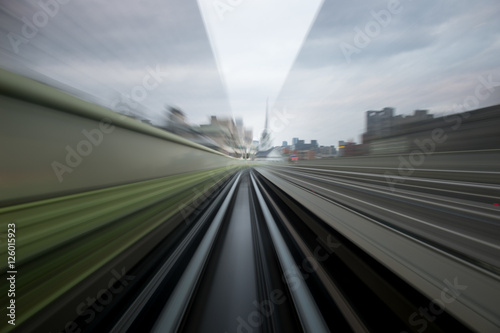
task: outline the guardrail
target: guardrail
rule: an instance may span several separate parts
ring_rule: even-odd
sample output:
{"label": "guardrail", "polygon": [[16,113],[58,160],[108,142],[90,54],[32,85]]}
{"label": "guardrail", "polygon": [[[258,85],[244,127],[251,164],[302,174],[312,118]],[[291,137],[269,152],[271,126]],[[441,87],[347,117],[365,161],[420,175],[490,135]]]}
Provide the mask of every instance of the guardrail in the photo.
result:
{"label": "guardrail", "polygon": [[[54,88],[0,69],[0,236],[6,234],[11,225],[15,225],[16,245],[15,269],[19,272],[15,281],[15,328],[29,321],[44,321],[41,312],[61,314],[61,318],[69,318],[85,308],[70,304],[76,300],[72,295],[91,294],[89,290],[103,287],[95,283],[106,273],[126,274],[114,272],[113,263],[126,262],[129,268],[136,263],[171,231],[182,224],[186,208],[195,209],[205,194],[214,191],[245,163],[162,130],[69,95]],[[0,253],[0,265],[2,272],[0,304],[7,306],[9,302],[7,295],[10,283],[5,277],[9,262],[7,248],[1,238],[2,246]],[[0,332],[6,332],[13,328],[5,319],[0,324]],[[131,247],[135,249],[132,256],[129,252]]]}
{"label": "guardrail", "polygon": [[[256,168],[259,173],[311,211],[328,224],[392,271],[416,288],[431,300],[431,305],[422,303],[422,308],[435,307],[431,310],[433,314],[441,313],[444,309],[471,328],[481,332],[497,332],[500,328],[500,277],[424,243],[367,217],[320,197],[276,176],[264,168]],[[420,323],[426,324],[425,319],[416,312],[415,316],[407,318],[412,325],[423,327]]]}
{"label": "guardrail", "polygon": [[179,174],[206,170],[240,164],[240,161],[162,130],[94,104],[87,102],[43,84],[0,69],[0,165],[0,206],[122,184]]}

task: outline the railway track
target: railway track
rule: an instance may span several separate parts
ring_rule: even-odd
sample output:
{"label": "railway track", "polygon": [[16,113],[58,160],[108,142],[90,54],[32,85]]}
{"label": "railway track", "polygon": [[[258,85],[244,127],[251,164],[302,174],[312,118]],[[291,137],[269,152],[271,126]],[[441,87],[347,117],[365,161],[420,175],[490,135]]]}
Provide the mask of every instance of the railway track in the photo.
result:
{"label": "railway track", "polygon": [[425,332],[467,331],[466,327],[446,312],[427,320],[417,311],[431,301],[371,257],[253,169],[240,171],[195,210],[185,226],[167,237],[164,243],[155,248],[131,273],[137,276],[129,289],[87,325],[82,318],[76,321],[83,332],[92,331],[129,332],[141,331],[164,332],[331,332],[419,332],[425,324]]}
{"label": "railway track", "polygon": [[272,167],[269,171],[303,188],[349,209],[353,209],[403,232],[432,244],[496,274],[500,272],[500,263],[497,259],[500,248],[496,241],[500,235],[498,210],[496,206],[486,203],[496,201],[500,195],[500,187],[496,185],[461,182],[451,182],[457,189],[453,191],[444,191],[441,184],[450,182],[428,179],[412,178],[412,182],[427,182],[426,186],[405,185],[393,190],[379,180],[380,175],[345,171],[340,174],[338,170],[333,170],[302,167]]}

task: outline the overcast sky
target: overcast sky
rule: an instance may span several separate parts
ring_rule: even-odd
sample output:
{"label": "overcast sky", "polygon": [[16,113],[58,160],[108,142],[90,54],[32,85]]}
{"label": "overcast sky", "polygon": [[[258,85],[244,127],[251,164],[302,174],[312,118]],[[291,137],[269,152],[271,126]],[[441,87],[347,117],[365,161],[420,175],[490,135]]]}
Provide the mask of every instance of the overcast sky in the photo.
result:
{"label": "overcast sky", "polygon": [[459,1],[404,0],[399,1],[243,0],[239,1],[189,0],[94,1],[70,0],[61,5],[57,0],[23,1],[0,1],[0,67],[46,82],[80,97],[116,110],[136,112],[158,124],[165,120],[164,104],[175,105],[184,111],[193,124],[206,123],[210,115],[242,117],[245,125],[253,128],[255,140],[259,137],[264,125],[266,99],[269,99],[270,123],[275,146],[296,137],[318,140],[321,145],[337,145],[338,140],[351,139],[358,141],[365,128],[365,112],[391,106],[400,114],[410,114],[416,109],[426,109],[439,114],[460,111],[463,103],[475,108],[475,100],[482,106],[500,103],[500,6],[499,0]]}

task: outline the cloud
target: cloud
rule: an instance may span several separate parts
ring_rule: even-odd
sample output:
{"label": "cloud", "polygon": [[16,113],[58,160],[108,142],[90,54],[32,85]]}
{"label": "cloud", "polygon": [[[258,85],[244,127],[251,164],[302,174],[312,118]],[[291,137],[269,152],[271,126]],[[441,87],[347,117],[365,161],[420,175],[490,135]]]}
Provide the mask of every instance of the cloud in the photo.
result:
{"label": "cloud", "polygon": [[[475,88],[479,76],[491,73],[498,76],[500,41],[500,5],[497,0],[486,0],[479,2],[442,0],[400,0],[397,13],[391,14],[390,21],[384,26],[376,18],[396,0],[354,1],[325,0],[282,87],[271,114],[275,116],[284,110],[293,116],[273,134],[276,144],[294,137],[319,140],[319,144],[335,144],[339,140],[358,137],[364,130],[364,111],[389,106],[396,107],[397,113],[410,113],[417,108],[427,108],[439,112],[461,102]],[[35,1],[4,2],[0,10],[0,66],[58,87],[82,98],[108,106],[120,95],[129,94],[135,85],[140,85],[149,68],[158,68],[169,73],[158,87],[148,92],[147,98],[142,101],[141,111],[153,120],[162,121],[162,111],[166,103],[182,108],[193,123],[205,122],[210,115],[231,115],[226,83],[213,51],[197,2],[184,0],[92,1],[72,1],[60,6],[56,14],[15,52],[8,37],[9,33],[22,35],[23,17],[30,20],[42,7]],[[240,43],[227,49],[235,61],[227,65],[240,67],[229,88],[234,92],[238,108],[233,110],[233,116],[242,117],[245,125],[254,127],[254,138],[259,137],[264,125],[265,98],[269,93],[268,85],[278,78],[278,65],[266,65],[265,58],[285,48],[285,40],[258,39],[251,31],[256,29],[269,36],[279,36],[286,27],[277,20],[271,27],[261,28],[258,22],[232,37],[240,38]],[[226,16],[228,21],[236,20],[253,10],[257,3],[274,8],[272,2],[261,1],[243,2]],[[363,47],[355,44],[356,33],[366,29],[378,21],[380,28]],[[302,13],[290,6],[266,14],[286,18],[291,25]],[[350,64],[340,46],[343,42],[352,45],[360,51],[352,53]],[[242,63],[253,65],[245,69]]]}
{"label": "cloud", "polygon": [[364,31],[368,22],[376,21],[372,13],[387,9],[388,1],[343,3],[336,1],[326,1],[291,71],[278,99],[277,107],[296,105],[295,113],[311,115],[298,121],[300,125],[278,134],[279,141],[298,136],[304,139],[317,139],[322,144],[333,144],[342,139],[353,138],[358,140],[365,127],[364,112],[371,109],[380,109],[386,106],[396,107],[398,113],[407,114],[418,108],[429,108],[436,111],[463,102],[463,98],[477,85],[478,77],[499,69],[495,55],[499,50],[499,27],[498,16],[500,5],[493,1],[479,3],[442,1],[401,1],[401,11],[391,17],[390,23],[380,29],[358,53],[353,53],[349,64],[339,46],[343,41],[354,46],[355,28]]}

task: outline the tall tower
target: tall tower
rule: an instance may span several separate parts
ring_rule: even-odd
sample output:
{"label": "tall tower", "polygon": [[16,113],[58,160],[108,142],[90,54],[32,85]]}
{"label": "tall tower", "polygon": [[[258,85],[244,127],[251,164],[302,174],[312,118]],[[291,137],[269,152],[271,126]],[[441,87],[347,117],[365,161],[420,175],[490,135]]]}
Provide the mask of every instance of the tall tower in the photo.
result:
{"label": "tall tower", "polygon": [[268,128],[268,98],[266,101],[266,112],[265,123],[265,127],[261,135],[261,137],[258,150],[263,151],[267,150],[271,148],[271,141],[270,132]]}

